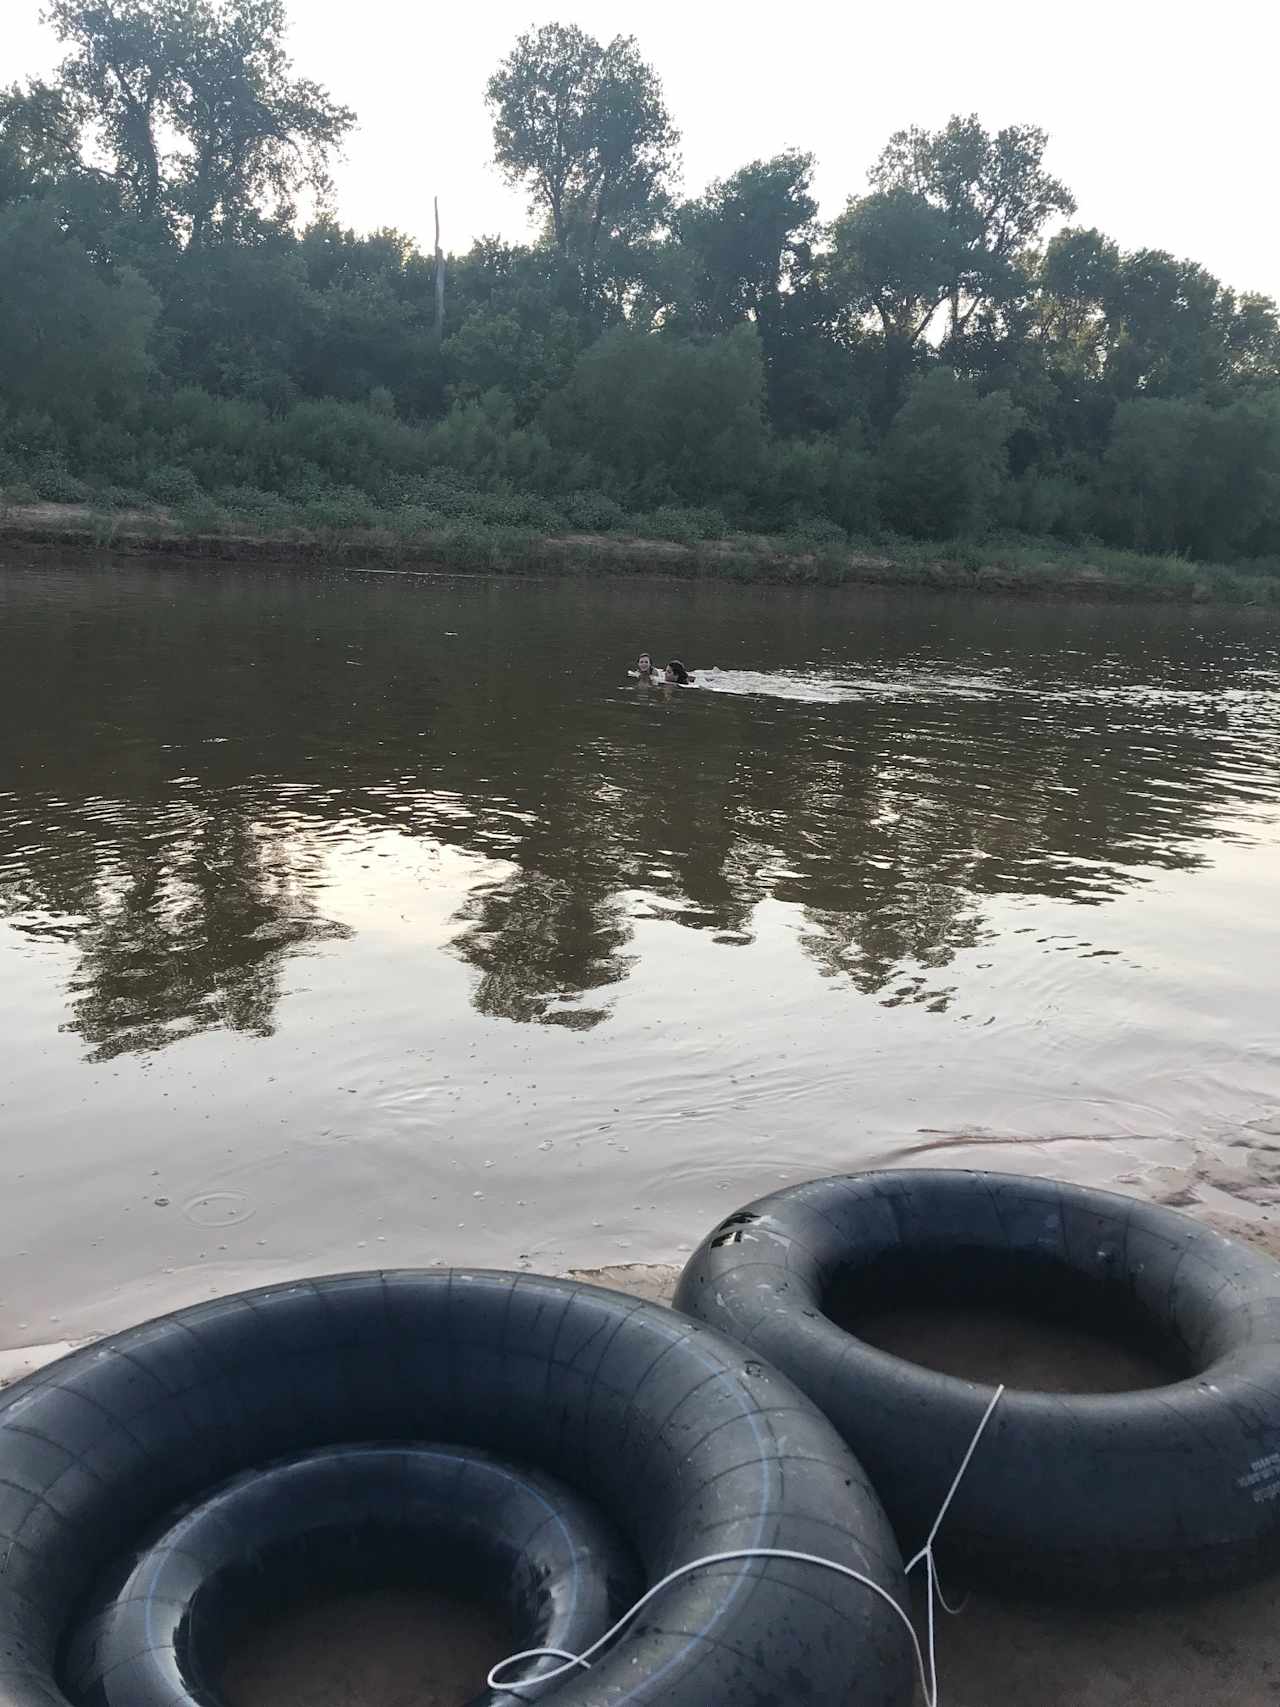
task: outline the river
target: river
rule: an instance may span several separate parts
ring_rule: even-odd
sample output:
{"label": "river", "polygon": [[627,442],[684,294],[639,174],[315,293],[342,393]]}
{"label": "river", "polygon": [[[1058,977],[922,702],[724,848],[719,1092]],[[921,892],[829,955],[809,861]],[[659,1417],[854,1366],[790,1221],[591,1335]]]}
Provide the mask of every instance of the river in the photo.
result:
{"label": "river", "polygon": [[[1095,607],[653,582],[461,578],[36,564],[0,569],[0,1346],[74,1339],[214,1291],[304,1272],[439,1262],[544,1268],[678,1260],[721,1213],[785,1179],[912,1158],[1049,1172],[1267,1221],[1280,1198],[1280,628],[1247,611]],[[644,690],[625,676],[639,650],[682,657],[702,678],[691,691]]]}

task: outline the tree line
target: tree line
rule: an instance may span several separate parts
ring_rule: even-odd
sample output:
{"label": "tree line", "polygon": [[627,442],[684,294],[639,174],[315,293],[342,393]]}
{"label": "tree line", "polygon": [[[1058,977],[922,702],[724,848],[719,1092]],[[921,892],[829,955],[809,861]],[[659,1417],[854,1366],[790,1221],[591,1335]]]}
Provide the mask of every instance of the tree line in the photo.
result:
{"label": "tree line", "polygon": [[629,36],[602,43],[576,27],[552,24],[519,37],[486,86],[497,165],[527,195],[539,236],[525,245],[488,237],[437,261],[396,229],[358,235],[331,212],[330,170],[356,115],[294,69],[287,50],[284,0],[51,0],[45,15],[67,50],[57,77],[0,90],[0,488],[8,498],[223,508],[267,525],[299,519],[354,526],[394,517],[415,528],[455,518],[540,529],[645,529],[693,539],[737,528],[833,541],[888,532],[941,540],[1003,531],[1280,568],[1280,325],[1272,299],[1233,291],[1197,264],[1154,249],[1131,251],[1078,222],[1071,190],[1046,168],[1046,133],[1030,123],[989,132],[974,115],[892,136],[841,213],[824,225],[812,191],[814,156],[795,149],[747,164],[690,199],[679,193],[679,135],[657,76]]}

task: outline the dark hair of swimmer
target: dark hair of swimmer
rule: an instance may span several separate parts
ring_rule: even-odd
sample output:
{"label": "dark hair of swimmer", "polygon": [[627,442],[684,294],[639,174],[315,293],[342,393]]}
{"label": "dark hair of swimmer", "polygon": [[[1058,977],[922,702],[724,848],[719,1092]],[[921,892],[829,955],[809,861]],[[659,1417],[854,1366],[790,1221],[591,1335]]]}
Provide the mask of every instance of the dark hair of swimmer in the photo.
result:
{"label": "dark hair of swimmer", "polygon": [[680,660],[672,659],[668,666],[668,670],[676,682],[681,685],[687,684],[689,680],[689,672]]}

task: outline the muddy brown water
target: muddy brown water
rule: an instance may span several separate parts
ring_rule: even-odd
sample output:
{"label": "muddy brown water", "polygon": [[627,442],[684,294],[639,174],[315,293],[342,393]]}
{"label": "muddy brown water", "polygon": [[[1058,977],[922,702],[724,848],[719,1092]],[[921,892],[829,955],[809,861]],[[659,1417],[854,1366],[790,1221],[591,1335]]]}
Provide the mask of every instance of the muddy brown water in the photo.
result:
{"label": "muddy brown water", "polygon": [[[441,1261],[539,1268],[678,1260],[724,1212],[781,1182],[827,1171],[915,1160],[1025,1169],[1124,1188],[1268,1229],[1280,1188],[1280,630],[1249,612],[1039,606],[935,597],[588,580],[536,582],[44,563],[0,569],[0,1348],[75,1339],[210,1292],[308,1271]],[[683,657],[703,678],[691,692],[645,691],[624,675],[639,650]]]}

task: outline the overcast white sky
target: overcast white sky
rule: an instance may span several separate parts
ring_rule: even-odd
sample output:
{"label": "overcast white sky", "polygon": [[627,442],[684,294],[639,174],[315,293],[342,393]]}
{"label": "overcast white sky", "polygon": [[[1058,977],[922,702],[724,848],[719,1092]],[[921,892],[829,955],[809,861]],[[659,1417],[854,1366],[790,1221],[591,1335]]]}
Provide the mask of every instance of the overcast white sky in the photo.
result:
{"label": "overcast white sky", "polygon": [[[953,112],[977,111],[987,127],[1032,120],[1050,132],[1049,164],[1077,195],[1080,221],[1102,227],[1128,248],[1155,246],[1198,260],[1232,286],[1280,295],[1276,133],[1280,8],[1273,0],[1195,7],[1172,0],[1079,0],[1067,5],[989,0],[982,7],[930,0],[884,6],[708,0],[564,0],[539,11],[531,0],[480,0],[468,7],[440,7],[421,0],[289,0],[296,66],[357,110],[361,124],[337,173],[339,215],[359,229],[394,224],[429,243],[431,195],[441,196],[445,246],[458,251],[479,233],[521,236],[529,229],[521,197],[504,187],[492,165],[482,86],[518,32],[551,19],[576,23],[600,37],[632,32],[662,78],[671,112],[684,134],[685,185],[690,191],[746,162],[794,145],[816,152],[822,212],[834,215],[893,130],[914,123],[936,128]],[[40,0],[0,0],[0,82],[52,69],[59,51],[39,20]]]}

